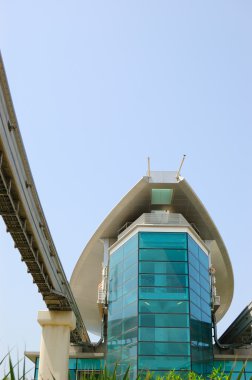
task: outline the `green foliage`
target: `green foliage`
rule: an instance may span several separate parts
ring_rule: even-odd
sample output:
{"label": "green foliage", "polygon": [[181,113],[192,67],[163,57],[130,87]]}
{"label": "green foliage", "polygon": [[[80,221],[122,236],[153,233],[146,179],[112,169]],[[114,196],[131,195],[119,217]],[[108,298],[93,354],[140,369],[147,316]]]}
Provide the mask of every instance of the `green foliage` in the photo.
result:
{"label": "green foliage", "polygon": [[[7,353],[4,357],[0,362],[0,366],[3,366],[7,359],[8,363],[8,368],[7,373],[5,373],[3,378],[0,380],[26,380],[27,378],[26,376],[29,371],[30,373],[30,370],[26,372],[26,363],[25,358],[22,360],[17,361],[17,363],[13,364],[10,353]],[[23,361],[22,370],[20,369],[22,363]]]}
{"label": "green foliage", "polygon": [[[148,371],[145,373],[139,373],[136,380],[232,380],[233,372],[233,368],[228,375],[225,373],[222,368],[213,368],[211,373],[205,377],[199,375],[194,372],[186,372],[182,374],[173,370],[169,372],[163,376],[157,375],[153,372]],[[4,365],[7,361],[8,365],[8,369],[6,374],[0,380],[27,380],[27,376],[26,365],[25,358],[17,363],[13,364],[10,353],[7,353],[0,361],[0,367]],[[83,374],[79,380],[117,380],[117,370],[118,366],[116,363],[113,373],[109,373],[106,367],[99,373],[95,372],[95,371],[88,374]],[[129,366],[123,375],[122,380],[129,380],[130,368]],[[241,380],[242,376],[244,373],[246,366],[246,362],[242,368],[236,380]],[[53,375],[51,379],[56,380]],[[234,366],[235,368],[235,361]]]}

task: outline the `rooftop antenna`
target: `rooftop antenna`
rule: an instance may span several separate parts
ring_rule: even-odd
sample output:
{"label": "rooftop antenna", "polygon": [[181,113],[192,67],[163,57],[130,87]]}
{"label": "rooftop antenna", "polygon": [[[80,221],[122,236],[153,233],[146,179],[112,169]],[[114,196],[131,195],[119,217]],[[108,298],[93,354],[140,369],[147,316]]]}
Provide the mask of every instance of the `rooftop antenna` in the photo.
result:
{"label": "rooftop antenna", "polygon": [[179,168],[177,172],[176,179],[179,180],[181,169],[186,157],[186,155],[184,154]]}
{"label": "rooftop antenna", "polygon": [[147,176],[150,177],[150,157],[147,157],[148,165],[148,167]]}

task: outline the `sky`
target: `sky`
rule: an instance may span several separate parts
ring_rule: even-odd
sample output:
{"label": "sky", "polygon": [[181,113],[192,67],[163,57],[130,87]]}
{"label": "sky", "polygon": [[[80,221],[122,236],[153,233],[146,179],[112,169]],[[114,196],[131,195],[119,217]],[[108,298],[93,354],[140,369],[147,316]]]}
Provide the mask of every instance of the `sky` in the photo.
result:
{"label": "sky", "polygon": [[[133,0],[122,1],[48,0],[0,0],[0,46],[17,117],[39,196],[56,246],[68,279],[86,243],[108,213],[147,171],[147,156],[151,157],[151,170],[177,170],[183,155],[187,154],[182,173],[206,207],[220,232],[227,247],[233,267],[235,283],[233,302],[228,312],[217,327],[220,334],[252,299],[251,277],[252,257],[251,238],[252,230],[251,170],[252,112],[252,2],[243,0],[197,0]],[[45,309],[42,299],[4,226],[1,220],[0,228],[0,357],[10,348],[20,353],[38,350],[41,330],[36,320],[38,310]]]}

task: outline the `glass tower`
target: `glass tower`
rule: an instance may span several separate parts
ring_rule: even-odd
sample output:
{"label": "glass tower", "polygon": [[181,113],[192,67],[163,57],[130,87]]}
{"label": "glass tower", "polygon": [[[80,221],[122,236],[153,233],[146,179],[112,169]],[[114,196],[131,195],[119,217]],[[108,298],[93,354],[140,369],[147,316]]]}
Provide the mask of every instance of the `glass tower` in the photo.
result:
{"label": "glass tower", "polygon": [[192,370],[201,374],[206,374],[213,365],[211,322],[210,289],[209,264],[208,252],[203,242],[190,232],[169,232],[169,228],[162,228],[162,232],[158,229],[138,231],[119,241],[112,248],[110,254],[109,285],[108,328],[107,363],[108,369],[112,370],[118,362],[117,372],[119,377],[124,374],[129,365],[131,378],[135,378],[138,372],[144,374],[147,370],[162,375],[171,370],[182,371]]}

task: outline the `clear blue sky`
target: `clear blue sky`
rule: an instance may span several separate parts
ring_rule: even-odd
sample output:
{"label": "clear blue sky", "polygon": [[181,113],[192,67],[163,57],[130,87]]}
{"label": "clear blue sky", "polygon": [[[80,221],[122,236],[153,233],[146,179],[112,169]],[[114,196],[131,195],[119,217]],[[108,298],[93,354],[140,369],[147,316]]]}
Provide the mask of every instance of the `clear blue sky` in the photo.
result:
{"label": "clear blue sky", "polygon": [[[251,277],[252,257],[251,237],[252,231],[251,169],[252,121],[252,4],[250,0],[196,1],[186,0],[68,1],[0,0],[0,45],[18,120],[39,195],[57,248],[65,270],[69,279],[78,258],[91,235],[110,210],[120,199],[146,172],[146,157],[150,155],[152,170],[176,170],[184,153],[187,157],[182,173],[201,199],[215,222],[227,246],[234,269],[235,291],[232,306],[219,327],[220,333],[252,299]],[[44,308],[40,295],[5,230],[2,222],[0,228],[0,298],[1,302],[0,325],[0,355],[9,347],[17,346],[20,350],[39,350],[40,328],[36,321],[37,311]]]}

